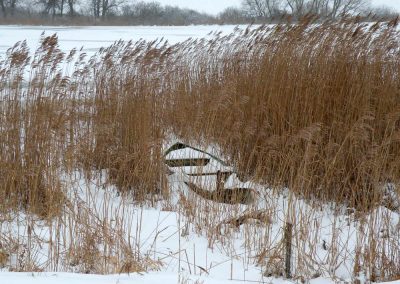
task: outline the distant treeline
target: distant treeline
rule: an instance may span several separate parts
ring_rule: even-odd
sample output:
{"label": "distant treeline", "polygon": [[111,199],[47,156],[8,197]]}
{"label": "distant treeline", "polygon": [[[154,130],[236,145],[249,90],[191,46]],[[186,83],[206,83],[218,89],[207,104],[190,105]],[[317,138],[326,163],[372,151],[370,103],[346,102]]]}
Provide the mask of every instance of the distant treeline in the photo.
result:
{"label": "distant treeline", "polygon": [[391,19],[399,15],[393,9],[384,6],[378,7],[370,7],[368,0],[243,0],[239,7],[229,7],[217,15],[212,15],[185,8],[168,5],[164,6],[155,1],[151,2],[122,0],[0,0],[0,23],[7,24],[63,24],[90,25],[94,24],[125,25],[180,25],[203,24],[243,24],[277,22],[288,19],[295,20],[308,15],[314,15],[326,19],[336,19],[346,15],[357,15],[366,20]]}

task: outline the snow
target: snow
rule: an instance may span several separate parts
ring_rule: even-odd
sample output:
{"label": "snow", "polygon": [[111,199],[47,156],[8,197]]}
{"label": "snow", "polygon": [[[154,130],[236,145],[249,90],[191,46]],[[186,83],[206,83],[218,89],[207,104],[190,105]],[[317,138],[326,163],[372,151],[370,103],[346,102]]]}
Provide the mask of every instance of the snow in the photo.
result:
{"label": "snow", "polygon": [[[161,259],[163,263],[161,277],[165,283],[177,283],[176,279],[179,273],[184,277],[211,277],[209,283],[224,283],[220,281],[232,279],[261,281],[263,277],[260,272],[260,268],[247,263],[243,263],[244,259],[240,256],[244,254],[241,239],[236,241],[231,249],[236,255],[235,259],[225,253],[226,248],[220,245],[210,248],[208,239],[192,231],[193,229],[187,219],[181,214],[171,211],[165,211],[154,208],[139,208],[132,203],[128,203],[111,188],[101,191],[103,181],[100,179],[88,181],[77,173],[65,179],[70,183],[69,201],[77,206],[69,209],[81,216],[91,213],[90,222],[108,222],[113,230],[118,231],[118,227],[113,220],[124,220],[123,228],[132,233],[126,238],[132,247],[140,247],[140,251],[157,259]],[[8,220],[1,223],[0,230],[3,236],[18,236],[20,241],[32,249],[35,260],[39,267],[45,267],[51,256],[49,245],[49,240],[55,238],[56,228],[47,224],[43,221],[30,219],[21,212],[17,215],[7,218]],[[59,275],[67,279],[72,274],[44,273],[32,278],[32,274],[20,274],[16,275],[2,272],[0,276],[0,283],[6,283],[16,277],[27,278],[30,282],[23,283],[45,283],[41,277],[54,281],[53,275]],[[77,241],[66,236],[61,236],[59,243],[63,245],[61,251],[66,251]],[[171,187],[175,190],[183,190],[188,195],[187,187],[181,188],[183,186],[178,177],[175,175],[171,177]],[[148,278],[142,283],[153,283],[158,274],[150,273]],[[17,265],[18,252],[10,256],[12,264]],[[96,276],[88,276],[87,281],[96,281]],[[59,231],[69,230],[63,223]],[[33,233],[29,233],[29,228],[33,228]],[[30,239],[33,234],[36,238]],[[186,226],[191,226],[186,231]],[[76,224],[71,225],[75,229]],[[137,279],[144,276],[136,276]],[[102,278],[107,281],[107,277]]]}
{"label": "snow", "polygon": [[[164,283],[162,284],[179,283],[179,275],[172,273],[155,273],[137,274],[103,275],[83,274],[61,273],[16,273],[2,272],[0,275],[0,282],[6,284],[10,283],[20,284],[18,283],[31,284],[51,284],[55,283],[64,284],[108,284],[112,283],[127,284],[135,283],[148,284]],[[186,280],[193,280],[188,283],[193,283],[197,280],[202,281],[207,280],[203,283],[217,284],[215,283],[235,283],[231,281],[226,281],[219,279],[213,279],[201,277],[187,277]]]}
{"label": "snow", "polygon": [[167,26],[94,26],[83,27],[71,26],[72,27],[64,26],[57,27],[51,26],[21,26],[5,25],[0,27],[0,57],[4,56],[5,52],[17,42],[25,40],[32,51],[36,50],[42,33],[48,36],[52,35],[56,33],[58,37],[61,50],[67,52],[74,48],[81,49],[89,55],[92,55],[102,47],[106,47],[119,40],[128,41],[130,40],[135,41],[142,39],[150,41],[163,38],[168,40],[170,44],[181,42],[190,38],[199,38],[206,37],[210,32],[217,31],[221,31],[225,34],[228,34],[234,30],[235,26],[231,25],[226,25],[222,26],[218,25],[180,26],[169,27]]}
{"label": "snow", "polygon": [[[55,283],[62,284],[109,284],[113,283],[124,284],[138,283],[145,284],[156,284],[160,283],[167,284],[186,283],[193,283],[216,284],[253,283],[235,280],[213,279],[215,278],[196,276],[180,276],[173,273],[155,272],[140,274],[101,275],[87,274],[61,273],[48,273],[0,272],[0,282],[6,284],[51,284]],[[264,282],[260,282],[258,283],[284,284],[295,283],[292,281],[280,279],[265,278]],[[310,284],[332,284],[338,282],[325,278],[317,278],[309,281]],[[394,281],[385,283],[389,284],[399,284],[400,281]]]}
{"label": "snow", "polygon": [[236,173],[234,173],[234,168],[226,165],[216,159],[210,154],[196,150],[189,147],[187,147],[182,149],[171,151],[164,158],[168,160],[185,159],[200,159],[204,158],[209,159],[209,163],[204,166],[196,166],[178,167],[180,168],[172,167],[170,168],[171,172],[178,172],[182,181],[189,181],[201,187],[212,191],[216,189],[217,179],[216,173],[219,171],[222,172],[232,172],[224,183],[224,189],[237,188],[253,188],[254,185],[250,182],[241,182]]}
{"label": "snow", "polygon": [[165,156],[166,159],[172,159],[170,160],[179,159],[194,159],[211,158],[210,156],[204,153],[188,147],[181,149],[173,151],[172,151]]}
{"label": "snow", "polygon": [[[242,281],[228,280],[198,276],[182,276],[172,273],[153,273],[135,274],[103,275],[83,274],[61,273],[20,273],[0,272],[0,277],[1,283],[8,284],[8,283],[19,284],[51,284],[55,283],[64,284],[109,284],[113,283],[124,284],[138,283],[145,284],[156,284],[161,283],[165,284],[186,283],[222,284],[245,283]],[[279,284],[292,283],[292,281],[265,278],[265,282],[260,282],[263,283]],[[310,280],[310,284],[323,284],[336,283],[328,279],[320,278],[318,279]],[[394,284],[400,282],[391,282]]]}
{"label": "snow", "polygon": [[[197,280],[207,283],[231,283],[247,281],[257,283],[293,283],[279,278],[271,278],[264,276],[264,268],[254,262],[258,254],[267,244],[261,241],[269,237],[268,250],[275,250],[282,241],[282,230],[286,221],[291,219],[295,226],[294,265],[293,272],[301,268],[296,264],[309,254],[313,255],[310,269],[321,276],[316,279],[306,279],[312,283],[337,283],[333,280],[352,282],[351,270],[354,265],[354,249],[360,242],[365,246],[370,234],[379,241],[389,237],[398,238],[399,215],[382,207],[378,208],[366,218],[365,223],[375,222],[374,216],[390,216],[390,225],[379,221],[376,228],[365,227],[359,230],[364,224],[353,215],[335,214],[329,205],[323,205],[318,211],[305,201],[294,197],[288,190],[278,193],[256,184],[252,184],[259,192],[258,202],[252,206],[254,210],[267,210],[270,215],[270,224],[266,226],[262,224],[252,223],[244,224],[235,230],[228,225],[220,227],[221,235],[214,240],[204,223],[215,224],[223,224],[224,220],[239,216],[248,211],[249,206],[218,204],[199,198],[182,183],[182,176],[179,172],[169,176],[169,186],[173,195],[169,205],[161,201],[155,206],[140,207],[118,195],[114,188],[105,186],[104,177],[95,177],[89,180],[78,173],[64,177],[64,181],[69,184],[70,191],[68,197],[74,207],[65,210],[71,210],[81,216],[89,214],[88,223],[110,224],[110,230],[118,231],[123,227],[128,235],[124,237],[131,247],[140,249],[140,253],[162,262],[162,266],[149,272],[105,276],[63,273],[66,268],[60,266],[61,272],[21,273],[0,272],[0,283],[51,283],[55,281],[63,283],[127,283],[133,280],[141,283],[187,283],[178,281],[178,276],[192,284]],[[47,270],[46,264],[50,262],[52,253],[49,247],[49,240],[55,238],[57,231],[68,231],[67,222],[74,231],[79,224],[75,224],[76,220],[60,223],[58,227],[39,220],[33,220],[21,213],[1,221],[0,231],[4,237],[18,236],[19,241],[30,247],[39,268]],[[186,215],[180,205],[182,195],[197,206],[195,216]],[[59,252],[65,252],[78,241],[61,234]],[[81,272],[80,267],[68,267],[66,272]],[[11,261],[16,265],[18,254],[11,255]],[[121,220],[122,224],[117,225],[115,220]],[[389,233],[382,232],[382,228],[388,229]],[[338,262],[333,261],[335,257],[340,258]],[[33,229],[33,233],[29,233],[29,227]],[[209,210],[215,212],[210,216]],[[302,243],[304,237],[307,241]]]}

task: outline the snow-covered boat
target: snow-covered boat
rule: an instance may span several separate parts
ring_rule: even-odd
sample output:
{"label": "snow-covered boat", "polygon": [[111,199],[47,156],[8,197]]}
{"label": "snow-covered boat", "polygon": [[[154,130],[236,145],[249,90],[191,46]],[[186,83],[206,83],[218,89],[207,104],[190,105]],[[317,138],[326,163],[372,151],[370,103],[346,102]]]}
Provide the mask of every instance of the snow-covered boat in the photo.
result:
{"label": "snow-covered boat", "polygon": [[238,177],[233,167],[228,165],[221,159],[215,155],[195,147],[179,142],[177,142],[168,148],[165,153],[165,162],[170,172],[178,174],[186,185],[193,191],[204,198],[219,202],[234,204],[238,203],[249,204],[254,201],[254,191],[251,186],[250,182],[243,183]]}

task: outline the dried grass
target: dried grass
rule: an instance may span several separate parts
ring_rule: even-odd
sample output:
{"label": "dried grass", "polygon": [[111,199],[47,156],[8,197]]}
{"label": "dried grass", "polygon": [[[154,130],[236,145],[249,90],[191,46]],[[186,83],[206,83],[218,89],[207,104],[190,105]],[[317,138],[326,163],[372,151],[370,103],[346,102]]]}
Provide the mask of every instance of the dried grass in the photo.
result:
{"label": "dried grass", "polygon": [[[228,36],[216,34],[209,40],[191,40],[171,46],[162,41],[129,43],[118,42],[89,59],[75,51],[64,55],[58,48],[56,36],[42,38],[40,47],[31,57],[24,42],[14,45],[0,64],[0,193],[2,213],[21,210],[48,219],[62,219],[70,206],[66,197],[68,190],[61,181],[62,174],[82,171],[87,178],[106,172],[108,184],[116,186],[121,193],[144,203],[156,195],[169,196],[162,150],[163,141],[171,133],[185,141],[195,141],[197,145],[216,144],[237,168],[242,179],[251,179],[278,189],[288,188],[297,195],[307,199],[344,204],[359,211],[367,211],[380,204],[383,198],[381,188],[386,183],[398,184],[400,176],[400,160],[399,41],[395,23],[377,23],[371,26],[349,19],[337,23],[327,22],[314,25],[311,18],[295,25],[264,26],[239,30]],[[98,224],[89,214],[85,217],[78,214],[76,226],[69,234],[77,236],[65,257],[83,272],[133,272],[159,265],[149,258],[138,256],[120,235],[112,235],[104,224]],[[391,261],[398,259],[398,255],[387,256],[372,242],[362,255],[357,255],[357,261],[380,270],[382,279],[394,279],[399,272]],[[206,216],[200,223],[207,227],[210,244],[222,237],[217,234],[210,216]],[[198,209],[186,199],[185,206],[188,220],[195,220]],[[97,235],[99,243],[106,244],[102,252],[92,237]],[[73,71],[67,76],[62,73],[66,63]],[[209,208],[217,216],[219,208]],[[62,265],[54,260],[54,269]],[[33,263],[30,256],[25,263]],[[34,265],[20,266],[20,270]]]}

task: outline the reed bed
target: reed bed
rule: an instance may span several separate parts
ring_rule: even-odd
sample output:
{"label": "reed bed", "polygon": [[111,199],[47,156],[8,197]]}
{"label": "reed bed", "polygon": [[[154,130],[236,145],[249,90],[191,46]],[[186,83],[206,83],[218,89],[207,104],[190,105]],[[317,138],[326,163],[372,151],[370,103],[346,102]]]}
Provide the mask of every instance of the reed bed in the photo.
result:
{"label": "reed bed", "polygon": [[[400,274],[399,239],[392,235],[381,242],[370,241],[386,227],[376,220],[380,216],[390,224],[390,213],[400,209],[385,199],[385,190],[389,184],[398,196],[400,172],[400,60],[397,22],[366,24],[353,19],[344,19],[339,22],[316,23],[310,17],[297,24],[249,27],[226,36],[216,33],[210,39],[190,40],[171,46],[165,41],[118,42],[90,58],[75,49],[66,55],[59,50],[56,36],[43,37],[37,51],[31,55],[24,42],[17,43],[0,62],[0,190],[2,222],[13,219],[15,212],[23,212],[32,227],[37,217],[51,223],[50,235],[58,246],[49,245],[49,263],[36,265],[32,251],[12,268],[19,271],[44,269],[104,273],[128,272],[158,269],[161,265],[157,259],[150,257],[151,251],[141,251],[139,239],[132,243],[130,237],[134,226],[116,210],[117,221],[111,226],[107,201],[101,218],[89,207],[82,207],[79,199],[71,195],[69,177],[78,175],[86,181],[101,180],[94,189],[115,188],[126,203],[137,202],[142,205],[158,206],[161,199],[163,209],[177,211],[194,231],[206,235],[211,246],[217,242],[223,243],[233,258],[236,253],[229,244],[231,239],[240,235],[245,241],[247,260],[258,258],[258,265],[270,267],[266,274],[280,275],[282,249],[274,240],[272,223],[266,222],[262,228],[248,225],[239,233],[229,229],[222,234],[220,224],[242,212],[240,206],[210,205],[182,195],[177,205],[171,201],[171,185],[167,178],[163,155],[163,144],[171,135],[199,146],[217,145],[228,162],[236,167],[241,179],[255,182],[273,190],[258,198],[264,198],[263,209],[271,220],[278,218],[296,222],[296,277],[309,279],[322,274],[336,277],[333,268],[345,263],[355,279],[363,272],[371,280],[397,279]],[[334,215],[326,266],[316,263],[316,247],[323,230],[318,207],[330,204],[335,213],[346,208],[357,227],[357,243],[352,254],[337,249],[346,241],[334,235],[345,223]],[[285,194],[289,191],[287,210],[282,217],[268,194]],[[0,239],[0,257],[16,251],[11,234]],[[310,208],[304,211],[296,205],[299,200],[305,200]],[[136,219],[136,237],[140,238],[140,220]],[[88,196],[94,207],[96,198]]]}
{"label": "reed bed", "polygon": [[[171,102],[189,110],[183,113],[171,107],[170,124],[174,127],[174,131],[188,139],[199,136],[207,142],[211,141],[222,147],[245,178],[259,180],[277,188],[287,187],[306,198],[317,198],[325,201],[346,202],[349,206],[364,210],[379,201],[379,187],[386,183],[399,180],[398,144],[398,43],[395,39],[397,32],[390,23],[386,26],[359,24],[344,22],[337,24],[327,23],[312,27],[308,24],[281,26],[244,32],[239,38],[244,37],[249,43],[227,38],[216,39],[205,49],[199,45],[203,56],[193,64],[199,67],[191,70],[184,88]],[[181,80],[186,76],[176,75]]]}

